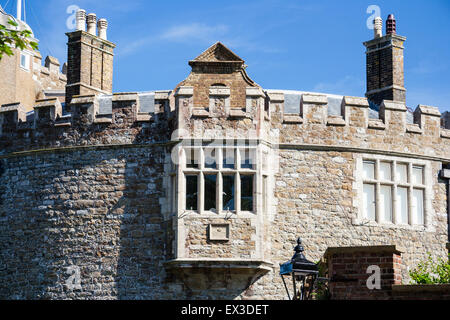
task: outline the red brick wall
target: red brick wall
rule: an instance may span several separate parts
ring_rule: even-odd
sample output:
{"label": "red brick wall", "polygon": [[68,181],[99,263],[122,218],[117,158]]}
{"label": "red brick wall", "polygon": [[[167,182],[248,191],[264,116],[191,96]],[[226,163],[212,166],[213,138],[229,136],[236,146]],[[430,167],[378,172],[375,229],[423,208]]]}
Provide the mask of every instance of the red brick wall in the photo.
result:
{"label": "red brick wall", "polygon": [[[394,246],[376,246],[374,247],[353,247],[329,248],[326,253],[330,283],[331,299],[336,300],[387,299],[391,298],[392,285],[397,284],[401,284],[402,280],[401,272],[402,268],[401,252]],[[378,266],[380,269],[380,285],[381,289],[376,289],[370,290],[367,286],[367,281],[373,273],[368,271],[369,266]]]}
{"label": "red brick wall", "polygon": [[[450,300],[450,284],[438,285],[402,285],[402,270],[407,267],[402,263],[401,250],[395,246],[371,246],[369,247],[351,247],[329,248],[325,254],[328,267],[328,276],[330,280],[329,286],[332,300],[446,300]],[[373,273],[367,273],[368,268],[373,265],[380,267],[380,289],[376,289],[370,290],[367,286],[367,281]]]}

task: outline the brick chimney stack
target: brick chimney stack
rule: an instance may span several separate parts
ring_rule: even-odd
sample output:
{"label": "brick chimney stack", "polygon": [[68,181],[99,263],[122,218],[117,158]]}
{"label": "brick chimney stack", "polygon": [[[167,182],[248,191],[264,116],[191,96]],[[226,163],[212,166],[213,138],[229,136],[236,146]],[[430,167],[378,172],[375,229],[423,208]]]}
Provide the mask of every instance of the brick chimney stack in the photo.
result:
{"label": "brick chimney stack", "polygon": [[383,100],[391,100],[406,103],[406,90],[404,86],[404,43],[406,38],[396,34],[396,20],[391,13],[386,22],[386,35],[382,37],[382,22],[381,18],[375,19],[374,24],[374,39],[363,43],[366,46],[367,88],[366,96],[373,104],[380,105]]}
{"label": "brick chimney stack", "polygon": [[113,82],[113,60],[115,44],[106,39],[107,22],[104,18],[98,21],[99,30],[97,36],[97,19],[96,15],[92,13],[86,16],[85,10],[79,10],[76,15],[76,31],[67,33],[68,39],[68,55],[66,97],[66,103],[69,104],[73,96],[79,95],[102,94],[111,94]]}

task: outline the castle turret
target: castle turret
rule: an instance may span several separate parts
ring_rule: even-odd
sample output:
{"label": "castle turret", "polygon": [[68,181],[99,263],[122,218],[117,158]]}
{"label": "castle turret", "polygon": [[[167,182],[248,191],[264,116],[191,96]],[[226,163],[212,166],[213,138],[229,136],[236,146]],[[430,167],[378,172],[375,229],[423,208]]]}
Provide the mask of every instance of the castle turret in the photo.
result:
{"label": "castle turret", "polygon": [[406,38],[396,34],[396,20],[391,13],[386,22],[386,35],[382,37],[382,23],[381,18],[374,19],[374,27],[375,35],[374,39],[364,43],[367,49],[366,53],[367,61],[367,89],[366,96],[373,104],[380,105],[383,100],[392,100],[402,102],[406,102],[406,90],[404,86],[404,43]]}
{"label": "castle turret", "polygon": [[97,18],[95,14],[88,14],[86,19],[86,14],[84,10],[79,10],[76,15],[77,19],[77,30],[67,34],[68,38],[68,56],[67,75],[66,102],[70,103],[72,96],[78,95],[103,94],[112,94],[113,65],[113,53],[115,44],[106,40],[107,21],[104,19],[99,19],[99,33],[96,32],[97,22]]}

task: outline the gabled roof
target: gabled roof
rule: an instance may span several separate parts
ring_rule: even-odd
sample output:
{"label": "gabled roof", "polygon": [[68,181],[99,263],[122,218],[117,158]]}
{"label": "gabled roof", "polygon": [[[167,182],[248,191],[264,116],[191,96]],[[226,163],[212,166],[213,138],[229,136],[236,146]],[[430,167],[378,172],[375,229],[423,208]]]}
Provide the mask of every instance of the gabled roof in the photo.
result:
{"label": "gabled roof", "polygon": [[196,58],[189,62],[206,62],[204,63],[213,62],[224,62],[239,63],[243,64],[245,60],[243,60],[224,45],[220,42],[217,42],[206,50]]}

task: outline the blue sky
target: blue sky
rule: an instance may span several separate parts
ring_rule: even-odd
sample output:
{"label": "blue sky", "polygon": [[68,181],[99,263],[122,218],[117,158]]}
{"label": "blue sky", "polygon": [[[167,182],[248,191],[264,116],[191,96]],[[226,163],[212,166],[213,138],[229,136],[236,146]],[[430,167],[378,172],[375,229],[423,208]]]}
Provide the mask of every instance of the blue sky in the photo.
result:
{"label": "blue sky", "polygon": [[[44,57],[48,54],[54,55],[62,62],[66,61],[66,22],[71,16],[66,10],[73,4],[109,20],[108,39],[117,44],[114,66],[114,92],[172,89],[190,73],[189,61],[197,56],[216,41],[221,41],[246,61],[248,75],[265,89],[284,89],[322,92],[355,96],[365,96],[365,48],[361,43],[373,37],[373,31],[367,28],[366,23],[371,14],[366,13],[370,5],[379,5],[383,20],[392,12],[397,19],[397,33],[407,37],[405,53],[405,69],[407,93],[407,105],[414,109],[419,104],[438,106],[442,112],[450,110],[450,0],[417,1],[413,0],[366,1],[362,0],[313,0],[207,1],[79,0],[27,0],[27,20],[40,41],[40,48]],[[6,11],[15,12],[15,0],[9,0]],[[0,0],[3,7],[8,0]]]}

